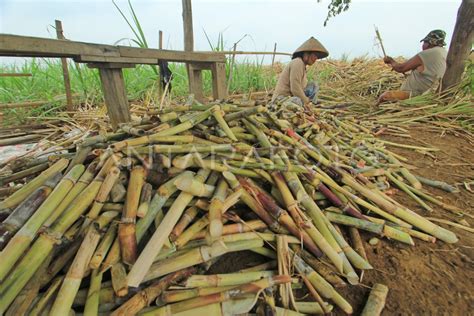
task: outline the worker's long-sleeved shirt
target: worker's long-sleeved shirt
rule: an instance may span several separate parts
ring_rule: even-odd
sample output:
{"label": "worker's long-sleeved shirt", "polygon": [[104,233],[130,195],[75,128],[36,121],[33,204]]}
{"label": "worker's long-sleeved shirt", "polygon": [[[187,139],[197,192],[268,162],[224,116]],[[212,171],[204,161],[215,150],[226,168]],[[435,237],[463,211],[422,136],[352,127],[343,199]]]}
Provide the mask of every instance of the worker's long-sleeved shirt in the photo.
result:
{"label": "worker's long-sleeved shirt", "polygon": [[274,100],[279,96],[295,96],[300,98],[303,102],[305,104],[311,100],[305,95],[304,90],[308,82],[307,77],[306,70],[306,66],[301,58],[295,58],[286,66],[280,75],[274,92],[272,100]]}

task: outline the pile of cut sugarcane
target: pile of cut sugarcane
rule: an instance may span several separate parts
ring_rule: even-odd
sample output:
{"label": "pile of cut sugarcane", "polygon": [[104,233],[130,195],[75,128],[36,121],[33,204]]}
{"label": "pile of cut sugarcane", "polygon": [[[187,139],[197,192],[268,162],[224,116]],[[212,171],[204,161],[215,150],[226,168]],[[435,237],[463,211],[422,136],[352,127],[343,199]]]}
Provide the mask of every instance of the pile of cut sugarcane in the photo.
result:
{"label": "pile of cut sugarcane", "polygon": [[[364,271],[372,268],[366,257],[359,230],[413,246],[414,238],[429,242],[439,239],[450,244],[457,241],[455,234],[433,223],[399,203],[390,196],[390,183],[404,191],[424,208],[429,207],[428,202],[455,212],[459,210],[436,199],[423,191],[421,181],[411,173],[405,164],[406,159],[390,151],[361,124],[354,120],[343,120],[327,112],[309,112],[284,101],[275,113],[262,106],[245,106],[232,104],[184,105],[158,111],[149,111],[147,121],[121,125],[117,132],[93,136],[85,135],[73,153],[50,156],[42,164],[49,163],[46,169],[27,172],[35,162],[14,161],[15,171],[29,177],[24,185],[4,188],[0,211],[4,219],[0,227],[0,314],[13,315],[68,315],[72,311],[89,315],[169,315],[240,314],[252,311],[290,315],[330,313],[334,305],[349,315],[354,309],[337,290],[341,285],[358,283]],[[225,254],[242,251],[256,252],[266,259],[259,264],[226,274],[210,275],[205,272]],[[311,295],[312,302],[297,302],[293,292],[302,287]],[[150,124],[150,117],[158,117],[156,123]],[[381,310],[376,306],[369,306],[368,310]]]}

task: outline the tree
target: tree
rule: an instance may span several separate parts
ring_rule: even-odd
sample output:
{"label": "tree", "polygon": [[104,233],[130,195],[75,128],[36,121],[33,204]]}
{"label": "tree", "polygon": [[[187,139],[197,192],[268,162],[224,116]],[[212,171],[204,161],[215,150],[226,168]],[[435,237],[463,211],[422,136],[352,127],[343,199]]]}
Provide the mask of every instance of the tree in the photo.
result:
{"label": "tree", "polygon": [[443,91],[457,85],[461,80],[462,75],[465,69],[465,63],[472,49],[474,34],[473,30],[474,24],[474,0],[463,0],[458,10],[456,22],[449,49],[447,59],[447,69],[442,81],[442,89]]}
{"label": "tree", "polygon": [[[465,69],[465,63],[472,49],[474,34],[473,30],[474,26],[474,0],[462,0],[461,4],[458,10],[457,18],[450,45],[447,58],[447,68],[442,81],[442,89],[445,90],[456,85],[461,81],[462,75]],[[328,7],[328,14],[323,26],[325,26],[330,18],[336,16],[344,11],[348,10],[351,0],[331,0],[331,1]]]}

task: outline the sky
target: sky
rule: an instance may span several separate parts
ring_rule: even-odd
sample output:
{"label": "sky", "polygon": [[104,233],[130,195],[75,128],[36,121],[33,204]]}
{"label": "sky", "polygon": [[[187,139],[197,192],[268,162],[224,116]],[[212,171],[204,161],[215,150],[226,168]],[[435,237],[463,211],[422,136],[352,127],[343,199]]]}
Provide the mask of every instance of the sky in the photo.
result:
{"label": "sky", "polygon": [[[205,31],[210,38],[212,45],[216,44],[219,33],[223,34],[226,49],[231,50],[233,44],[245,36],[238,44],[238,50],[255,51],[271,51],[277,42],[277,51],[292,52],[302,43],[311,36],[316,37],[329,50],[331,58],[339,58],[343,56],[356,57],[367,54],[376,57],[382,55],[381,49],[376,45],[374,25],[378,26],[388,55],[410,57],[416,54],[421,48],[420,40],[432,29],[442,29],[446,31],[448,45],[454,27],[457,11],[462,0],[353,0],[349,10],[331,19],[326,27],[322,26],[327,13],[328,1],[306,0],[256,0],[252,1],[240,0],[192,0],[195,50],[210,50],[210,46],[206,38]],[[133,34],[110,0],[0,0],[0,33],[55,38],[54,19],[62,20],[65,38],[78,41],[109,44],[113,44],[122,39],[133,38]],[[131,0],[135,10],[142,25],[150,47],[158,47],[158,31],[162,29],[164,36],[164,48],[182,50],[183,46],[182,9],[180,0]],[[118,5],[128,14],[128,3],[123,0],[117,0]],[[0,63],[9,62],[10,58],[0,58]],[[288,61],[290,57],[282,56],[278,60]],[[120,45],[128,45],[129,40],[123,40]],[[266,56],[264,62],[268,62],[272,56]]]}

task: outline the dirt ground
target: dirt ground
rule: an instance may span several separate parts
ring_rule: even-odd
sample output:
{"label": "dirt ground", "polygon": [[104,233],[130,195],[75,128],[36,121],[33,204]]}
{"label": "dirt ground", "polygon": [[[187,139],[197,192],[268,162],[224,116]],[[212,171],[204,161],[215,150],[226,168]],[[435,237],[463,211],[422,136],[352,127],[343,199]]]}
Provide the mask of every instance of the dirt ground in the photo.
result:
{"label": "dirt ground", "polygon": [[[474,315],[474,234],[461,229],[440,224],[456,233],[459,239],[458,243],[451,245],[439,241],[434,244],[415,239],[415,247],[383,239],[374,247],[366,242],[375,235],[362,233],[362,238],[366,241],[365,246],[369,261],[376,268],[370,271],[366,271],[361,285],[348,287],[338,290],[354,307],[354,315],[359,315],[364,306],[372,286],[376,283],[382,283],[390,287],[383,315]],[[412,173],[432,179],[454,184],[474,179],[474,145],[464,137],[427,131],[419,128],[409,128],[411,139],[391,136],[381,136],[386,140],[421,146],[431,146],[442,149],[431,156],[410,150],[390,146],[388,148],[409,159],[409,163],[417,168]],[[423,216],[450,220],[456,222],[463,219],[474,228],[474,194],[462,187],[459,193],[448,193],[425,185],[424,188],[447,203],[454,205],[464,210],[468,215],[461,217],[434,205],[433,213],[426,211],[420,207],[403,192],[396,193],[397,200]],[[243,255],[226,255],[208,273],[219,273],[230,272],[262,262],[259,255],[247,252]],[[344,315],[339,309],[335,308],[334,315]]]}

